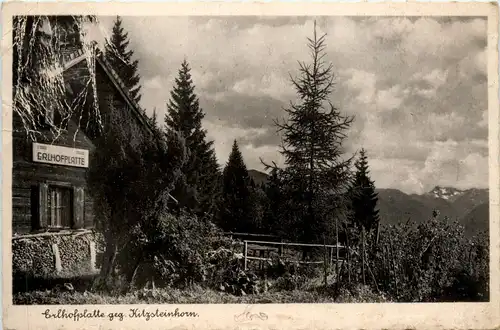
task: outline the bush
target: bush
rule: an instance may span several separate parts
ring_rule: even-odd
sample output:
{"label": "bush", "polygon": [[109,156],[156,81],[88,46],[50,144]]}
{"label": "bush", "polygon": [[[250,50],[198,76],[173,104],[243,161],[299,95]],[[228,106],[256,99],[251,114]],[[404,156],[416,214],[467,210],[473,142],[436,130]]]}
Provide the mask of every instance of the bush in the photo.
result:
{"label": "bush", "polygon": [[276,279],[276,281],[274,285],[274,289],[278,291],[289,291],[298,290],[302,289],[304,285],[305,285],[309,278],[308,276],[297,274],[292,274],[288,273]]}
{"label": "bush", "polygon": [[375,302],[380,303],[389,302],[389,300],[384,294],[380,294],[373,291],[372,287],[365,285],[358,284],[351,287],[352,288],[343,287],[339,288],[339,292],[336,298],[336,302],[349,303],[373,303]]}
{"label": "bush", "polygon": [[[412,227],[408,226],[390,226],[382,231],[379,245],[368,258],[370,268],[373,272],[379,288],[398,301],[413,301],[428,302],[444,300],[459,300],[482,299],[487,296],[488,276],[488,242],[483,238],[476,238],[472,241],[465,237],[463,227],[456,222],[452,223],[447,218],[441,219],[436,214],[428,221]],[[367,272],[367,282],[375,288],[372,278]]]}
{"label": "bush", "polygon": [[221,244],[219,239],[220,233],[211,223],[200,221],[196,216],[183,213],[177,215],[156,213],[149,217],[143,222],[137,225],[132,229],[129,242],[122,252],[119,264],[121,271],[129,280],[130,284],[141,287],[152,281],[160,286],[178,286],[185,287],[192,284],[205,282],[207,274],[206,254],[215,246]]}
{"label": "bush", "polygon": [[209,263],[208,270],[208,284],[210,288],[239,296],[249,294],[255,294],[261,292],[262,281],[258,279],[257,275],[251,271],[244,271],[242,259],[242,255],[224,247],[220,247],[218,250],[211,251],[206,255]]}

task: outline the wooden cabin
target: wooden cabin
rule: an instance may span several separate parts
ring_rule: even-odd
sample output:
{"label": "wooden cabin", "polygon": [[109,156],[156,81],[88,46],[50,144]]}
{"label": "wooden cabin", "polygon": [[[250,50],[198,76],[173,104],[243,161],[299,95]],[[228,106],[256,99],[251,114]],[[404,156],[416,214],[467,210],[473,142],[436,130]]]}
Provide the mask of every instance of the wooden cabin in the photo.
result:
{"label": "wooden cabin", "polygon": [[[13,273],[30,273],[37,276],[44,276],[56,273],[77,273],[83,270],[95,270],[96,249],[95,236],[92,230],[95,225],[92,199],[86,183],[86,173],[93,165],[90,161],[94,147],[92,129],[76,120],[74,116],[69,119],[61,135],[54,140],[47,127],[46,135],[37,136],[36,142],[29,138],[19,116],[14,114],[13,121],[12,213],[13,251]],[[109,111],[118,111],[125,119],[127,129],[151,131],[152,127],[140,108],[129,95],[125,86],[98,49],[92,59],[80,49],[66,55],[63,64],[63,75],[69,103],[80,96],[87,89],[85,105],[82,105],[80,118],[89,118],[88,113],[97,106],[103,121]],[[51,120],[57,120],[57,108],[47,113]],[[89,79],[96,84],[86,85]],[[90,70],[88,61],[92,61]]]}

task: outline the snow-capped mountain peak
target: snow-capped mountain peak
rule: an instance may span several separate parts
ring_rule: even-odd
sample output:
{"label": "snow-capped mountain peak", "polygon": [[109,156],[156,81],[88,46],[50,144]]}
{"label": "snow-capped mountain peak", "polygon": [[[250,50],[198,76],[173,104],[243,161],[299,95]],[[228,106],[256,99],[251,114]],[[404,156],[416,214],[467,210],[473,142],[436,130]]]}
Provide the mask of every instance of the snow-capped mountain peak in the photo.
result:
{"label": "snow-capped mountain peak", "polygon": [[429,194],[436,198],[440,198],[445,200],[449,200],[449,199],[458,197],[459,195],[464,194],[462,190],[450,187],[444,187],[436,186],[434,189],[429,192]]}

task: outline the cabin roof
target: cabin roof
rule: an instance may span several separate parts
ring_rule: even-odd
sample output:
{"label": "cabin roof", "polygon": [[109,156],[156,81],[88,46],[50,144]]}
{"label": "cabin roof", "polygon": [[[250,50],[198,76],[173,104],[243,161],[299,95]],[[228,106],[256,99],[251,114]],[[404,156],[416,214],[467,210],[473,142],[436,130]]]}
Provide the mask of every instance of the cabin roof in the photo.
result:
{"label": "cabin roof", "polygon": [[[127,88],[119,76],[108,61],[105,59],[104,54],[98,47],[95,47],[95,57],[96,63],[100,65],[115,87],[122,96],[129,107],[134,113],[138,119],[151,134],[153,132],[153,128],[151,124],[144,115],[140,107],[130,96]],[[82,48],[63,56],[63,72],[69,70],[70,68],[87,59],[87,55]],[[169,192],[168,196],[178,205],[178,201]]]}
{"label": "cabin roof", "polygon": [[[126,86],[118,74],[112,67],[110,63],[105,59],[104,54],[98,47],[95,47],[94,55],[96,64],[99,64],[115,87],[121,95],[129,107],[143,126],[147,129],[149,133],[153,133],[153,128],[151,124],[147,119],[143,113],[140,106],[131,97]],[[63,57],[63,72],[68,70],[72,67],[87,59],[88,56],[83,49],[79,49],[64,56]]]}

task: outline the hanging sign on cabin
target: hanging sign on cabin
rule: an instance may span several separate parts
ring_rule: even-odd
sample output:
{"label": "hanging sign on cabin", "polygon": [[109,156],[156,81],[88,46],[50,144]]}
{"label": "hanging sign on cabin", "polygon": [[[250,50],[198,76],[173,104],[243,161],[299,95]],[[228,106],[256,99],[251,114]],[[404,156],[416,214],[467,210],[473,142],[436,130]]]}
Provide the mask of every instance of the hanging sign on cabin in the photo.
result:
{"label": "hanging sign on cabin", "polygon": [[71,148],[59,146],[36,143],[33,143],[33,161],[36,162],[60,165],[67,166],[77,167],[88,168],[89,158],[89,154],[88,150],[82,149]]}

